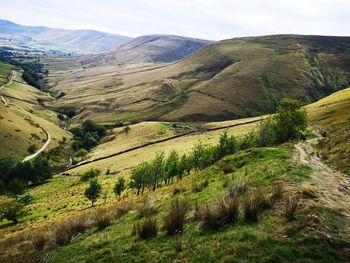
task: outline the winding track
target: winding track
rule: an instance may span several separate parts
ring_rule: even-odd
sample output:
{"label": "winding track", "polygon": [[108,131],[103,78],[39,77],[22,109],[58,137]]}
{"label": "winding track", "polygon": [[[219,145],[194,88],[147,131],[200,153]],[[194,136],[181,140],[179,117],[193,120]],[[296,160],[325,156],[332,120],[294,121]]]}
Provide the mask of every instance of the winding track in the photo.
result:
{"label": "winding track", "polygon": [[[23,117],[24,119],[29,120],[42,129],[45,133],[47,137],[47,139],[43,146],[37,151],[35,153],[25,157],[22,162],[24,162],[28,161],[34,158],[44,151],[49,144],[51,140],[51,136],[48,130],[43,126],[39,123],[33,120],[27,115],[23,113],[14,107],[8,104],[4,97],[0,95],[1,100],[4,104],[7,107]],[[13,69],[12,69],[7,83],[2,85],[0,88],[0,90],[12,84],[13,80],[17,77],[17,72]]]}

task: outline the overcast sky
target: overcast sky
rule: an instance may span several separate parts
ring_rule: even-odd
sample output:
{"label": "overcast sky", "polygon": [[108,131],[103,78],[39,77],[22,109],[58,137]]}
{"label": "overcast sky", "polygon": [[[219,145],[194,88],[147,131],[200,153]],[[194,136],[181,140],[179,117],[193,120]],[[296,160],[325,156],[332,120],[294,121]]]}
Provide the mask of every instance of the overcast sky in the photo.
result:
{"label": "overcast sky", "polygon": [[165,34],[173,34],[215,40],[225,39],[240,36],[246,36],[287,33],[333,35],[350,35],[350,0],[0,0],[1,18],[10,20],[23,25],[36,25],[72,29],[92,29],[135,37],[141,35],[160,33]]}

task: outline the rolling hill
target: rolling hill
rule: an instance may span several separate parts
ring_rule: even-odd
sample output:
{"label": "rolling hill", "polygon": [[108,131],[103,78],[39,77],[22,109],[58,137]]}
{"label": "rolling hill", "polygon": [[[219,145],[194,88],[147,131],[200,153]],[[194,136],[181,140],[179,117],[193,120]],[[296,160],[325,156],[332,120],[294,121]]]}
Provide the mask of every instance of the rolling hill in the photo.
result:
{"label": "rolling hill", "polygon": [[14,46],[33,48],[40,48],[58,50],[65,50],[69,52],[74,52],[86,54],[97,53],[111,50],[131,40],[132,38],[125,36],[107,33],[91,30],[70,30],[53,28],[38,26],[25,26],[16,24],[10,21],[0,19],[0,37],[2,45],[9,46],[9,47]]}
{"label": "rolling hill", "polygon": [[171,35],[145,35],[137,38],[121,46],[116,49],[106,53],[98,55],[94,55],[84,59],[80,62],[85,66],[118,65],[123,64],[148,63],[167,63],[176,61],[184,58],[209,44],[210,41]]}
{"label": "rolling hill", "polygon": [[310,103],[350,85],[350,38],[345,37],[288,35],[275,35],[271,36],[238,38],[213,43],[180,61],[166,65],[110,65],[80,68],[62,71],[62,65],[59,71],[47,66],[50,70],[48,82],[54,92],[64,91],[66,95],[52,104],[54,108],[70,107],[76,109],[77,115],[72,121],[79,122],[83,119],[90,118],[106,123],[112,123],[118,120],[130,121],[151,120],[176,121],[215,121],[254,116],[273,112],[279,100],[284,97],[299,98],[305,103]]}

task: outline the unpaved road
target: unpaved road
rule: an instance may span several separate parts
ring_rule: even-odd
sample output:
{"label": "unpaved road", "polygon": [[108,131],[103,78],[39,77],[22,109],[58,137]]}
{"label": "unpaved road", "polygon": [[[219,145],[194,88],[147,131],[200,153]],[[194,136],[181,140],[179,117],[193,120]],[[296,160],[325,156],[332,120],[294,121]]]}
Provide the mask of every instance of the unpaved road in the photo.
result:
{"label": "unpaved road", "polygon": [[[35,153],[25,157],[23,160],[23,162],[29,161],[37,156],[43,151],[44,151],[49,144],[51,140],[51,136],[48,130],[43,126],[39,123],[33,120],[27,115],[23,113],[14,107],[8,104],[4,97],[0,94],[1,100],[5,106],[12,110],[23,117],[23,118],[27,120],[31,120],[30,124],[31,123],[34,123],[44,131],[46,135],[47,139],[43,146],[37,151]],[[0,90],[12,84],[13,80],[14,79],[15,79],[17,75],[16,71],[12,69],[7,83],[2,85],[0,88]]]}
{"label": "unpaved road", "polygon": [[295,147],[297,151],[297,155],[296,157],[298,162],[304,164],[309,165],[313,170],[311,177],[311,181],[304,183],[308,188],[310,184],[316,190],[317,198],[317,205],[321,205],[325,207],[339,211],[345,216],[345,224],[342,229],[342,234],[350,236],[350,181],[348,177],[341,173],[332,169],[320,160],[312,146],[314,144],[318,142],[318,137],[307,141],[298,143]]}

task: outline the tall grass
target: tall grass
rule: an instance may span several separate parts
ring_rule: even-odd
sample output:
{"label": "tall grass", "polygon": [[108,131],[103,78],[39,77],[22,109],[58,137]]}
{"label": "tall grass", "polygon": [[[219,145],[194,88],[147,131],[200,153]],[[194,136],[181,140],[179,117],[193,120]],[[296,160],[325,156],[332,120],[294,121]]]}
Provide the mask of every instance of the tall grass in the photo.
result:
{"label": "tall grass", "polygon": [[172,199],[170,203],[170,207],[168,212],[164,217],[163,229],[165,230],[167,235],[172,235],[179,234],[183,232],[184,222],[186,218],[191,206],[189,201],[185,199],[184,199],[174,198],[176,199]]}

